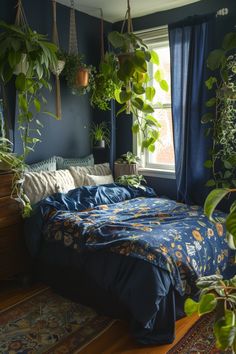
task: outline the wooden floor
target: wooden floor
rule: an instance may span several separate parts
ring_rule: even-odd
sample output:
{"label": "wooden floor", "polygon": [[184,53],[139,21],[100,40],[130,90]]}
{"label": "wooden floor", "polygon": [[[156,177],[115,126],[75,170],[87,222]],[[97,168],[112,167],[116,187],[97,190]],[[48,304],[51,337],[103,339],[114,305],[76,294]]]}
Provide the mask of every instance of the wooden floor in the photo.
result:
{"label": "wooden floor", "polygon": [[[166,354],[170,348],[174,346],[184,335],[192,325],[196,322],[198,318],[196,315],[190,318],[185,318],[176,322],[176,341],[171,345],[167,345],[151,347],[141,347],[135,343],[135,342],[129,334],[127,324],[120,321],[115,322],[112,327],[79,352],[81,354]],[[11,284],[3,285],[5,286],[0,285],[0,310],[13,305],[18,302],[23,300],[35,293],[44,288],[44,285],[40,284],[35,285],[29,288],[24,288]]]}

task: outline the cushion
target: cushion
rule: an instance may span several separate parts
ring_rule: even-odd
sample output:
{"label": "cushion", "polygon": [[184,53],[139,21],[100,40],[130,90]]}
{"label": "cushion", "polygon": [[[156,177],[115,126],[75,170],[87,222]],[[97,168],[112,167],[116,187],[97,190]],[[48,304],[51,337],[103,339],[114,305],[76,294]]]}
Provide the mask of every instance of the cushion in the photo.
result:
{"label": "cushion", "polygon": [[82,158],[70,158],[56,157],[57,161],[57,168],[58,170],[63,169],[67,169],[71,166],[93,166],[94,164],[94,158],[92,154]]}
{"label": "cushion", "polygon": [[70,167],[69,169],[74,179],[75,185],[77,187],[83,186],[86,185],[91,185],[91,184],[88,178],[88,175],[92,175],[101,176],[110,175],[111,173],[110,166],[109,168],[109,163],[106,163],[102,164],[97,164],[93,166],[81,167],[78,166],[74,167]]}
{"label": "cushion", "polygon": [[44,198],[57,192],[61,192],[65,193],[70,190],[75,188],[74,180],[69,170],[60,170],[58,171],[49,171],[33,172],[25,173],[24,187],[24,191],[30,200],[31,204],[35,204]]}
{"label": "cushion", "polygon": [[31,164],[26,166],[26,171],[31,172],[48,171],[56,171],[57,167],[57,161],[55,156],[54,156],[50,158],[45,160],[40,161],[36,163]]}
{"label": "cushion", "polygon": [[101,176],[93,175],[87,175],[89,182],[90,185],[96,185],[107,184],[114,183],[114,180],[112,175],[110,174],[108,175]]}

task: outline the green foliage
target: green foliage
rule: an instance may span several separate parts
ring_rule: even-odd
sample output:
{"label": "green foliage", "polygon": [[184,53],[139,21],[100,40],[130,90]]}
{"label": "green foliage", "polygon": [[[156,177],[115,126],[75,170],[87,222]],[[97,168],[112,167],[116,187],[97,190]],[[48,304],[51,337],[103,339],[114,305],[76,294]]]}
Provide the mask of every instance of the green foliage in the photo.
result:
{"label": "green foliage", "polygon": [[157,73],[154,73],[154,78],[158,83],[161,88],[165,91],[169,90],[168,84],[164,79],[161,71],[159,58],[156,52],[148,50],[146,45],[139,37],[132,33],[121,33],[114,31],[109,34],[108,39],[114,48],[116,53],[106,54],[100,66],[99,71],[95,78],[95,85],[92,91],[91,104],[95,105],[104,110],[109,108],[108,104],[111,99],[115,99],[121,106],[117,114],[118,115],[125,111],[128,114],[132,113],[136,120],[132,129],[133,133],[139,133],[142,138],[142,149],[149,149],[149,151],[155,151],[155,142],[160,138],[160,126],[154,116],[150,121],[150,114],[154,112],[152,103],[155,98],[156,92],[154,87],[150,85],[150,79],[147,72],[149,63],[152,63],[158,66]]}
{"label": "green foliage", "polygon": [[[96,70],[93,66],[89,65],[86,65],[83,61],[83,56],[80,54],[72,54],[64,53],[65,62],[65,66],[61,74],[65,79],[69,88],[71,89],[72,94],[77,95],[83,95],[87,93],[91,90],[93,90],[95,84],[94,81],[94,76],[96,72]],[[84,69],[88,70],[89,79],[88,84],[87,86],[79,86],[76,81],[78,71],[82,69]]]}
{"label": "green foliage", "polygon": [[93,123],[91,128],[90,131],[90,135],[92,143],[96,145],[96,143],[102,141],[103,139],[108,146],[109,146],[110,138],[110,131],[107,126],[107,124],[104,120],[103,122],[97,124]]}
{"label": "green foliage", "polygon": [[123,176],[119,176],[116,180],[116,182],[123,185],[130,186],[137,188],[145,189],[144,185],[143,187],[142,185],[143,181],[145,184],[146,182],[145,178],[141,175],[121,175]]}
{"label": "green foliage", "polygon": [[113,53],[106,53],[103,59],[100,64],[99,69],[94,78],[94,84],[91,91],[91,95],[90,102],[93,107],[95,106],[104,111],[110,109],[109,104],[111,100],[115,98],[115,91],[120,88],[120,84],[116,74],[118,66],[118,61],[116,57]]}
{"label": "green foliage", "polygon": [[207,186],[213,186],[227,188],[234,186],[233,179],[236,172],[236,158],[231,162],[233,156],[236,156],[236,54],[234,54],[236,47],[236,33],[232,32],[225,36],[222,44],[222,48],[214,50],[209,54],[207,61],[207,65],[210,70],[214,72],[214,76],[210,76],[205,83],[207,88],[213,91],[214,96],[206,102],[206,106],[210,109],[214,108],[214,112],[209,112],[204,114],[201,120],[203,124],[211,124],[211,129],[207,128],[206,133],[207,137],[212,132],[213,140],[213,146],[210,157],[211,161],[211,166],[208,159],[204,166],[212,170],[214,184],[211,180],[207,182]]}
{"label": "green foliage", "polygon": [[196,313],[200,316],[213,311],[216,309],[216,318],[214,326],[214,334],[216,338],[216,344],[219,349],[224,350],[231,349],[233,354],[235,353],[236,345],[236,276],[229,280],[223,280],[222,276],[218,275],[214,275],[212,276],[202,277],[197,281],[197,285],[200,290],[200,297],[198,303],[191,299],[187,299],[185,303],[185,311],[188,316]]}
{"label": "green foliage", "polygon": [[[0,159],[8,165],[14,173],[14,179],[13,183],[12,194],[22,205],[23,216],[27,216],[31,209],[29,201],[23,191],[23,181],[24,161],[29,152],[34,151],[35,145],[40,141],[42,123],[37,118],[38,113],[46,113],[44,107],[47,102],[43,94],[44,89],[51,90],[50,79],[51,69],[56,68],[58,62],[56,54],[57,48],[54,44],[47,41],[47,37],[34,31],[27,27],[22,30],[19,26],[13,25],[9,25],[1,21],[0,28],[2,31],[0,35],[0,79],[5,86],[11,79],[15,79],[15,87],[17,91],[18,107],[18,114],[17,121],[23,147],[23,155],[18,157],[10,152],[8,148],[12,143],[3,139],[1,143]],[[5,147],[4,151],[2,143]]]}
{"label": "green foliage", "polygon": [[136,163],[140,162],[140,158],[136,155],[133,153],[129,151],[125,154],[121,155],[121,157],[115,161],[118,163],[125,164],[138,164]]}

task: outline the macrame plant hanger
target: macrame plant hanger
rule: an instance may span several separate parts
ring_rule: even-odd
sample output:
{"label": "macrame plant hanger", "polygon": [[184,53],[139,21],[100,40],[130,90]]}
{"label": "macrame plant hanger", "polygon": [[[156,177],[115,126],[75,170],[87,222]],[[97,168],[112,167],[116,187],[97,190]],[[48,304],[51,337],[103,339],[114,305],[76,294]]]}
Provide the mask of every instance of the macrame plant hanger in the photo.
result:
{"label": "macrame plant hanger", "polygon": [[[58,60],[57,67],[53,70],[52,71],[55,76],[55,83],[56,103],[56,116],[60,119],[62,114],[61,109],[61,95],[60,84],[60,80],[59,76],[63,69],[66,63],[62,60]],[[57,26],[56,6],[56,0],[52,0],[52,11],[53,21],[52,36],[52,40],[55,45],[59,48],[59,40]]]}
{"label": "macrame plant hanger", "polygon": [[69,54],[73,54],[77,55],[78,53],[78,44],[76,26],[75,13],[74,0],[71,0],[70,18],[70,23],[69,40]]}
{"label": "macrame plant hanger", "polygon": [[23,31],[27,31],[27,30],[29,27],[25,13],[22,2],[22,0],[17,0],[16,9],[16,15],[15,24],[20,27]]}
{"label": "macrame plant hanger", "polygon": [[101,30],[100,28],[101,36],[101,62],[105,61],[104,60],[105,53],[104,46],[104,22],[103,11],[101,7],[100,11],[101,21]]}

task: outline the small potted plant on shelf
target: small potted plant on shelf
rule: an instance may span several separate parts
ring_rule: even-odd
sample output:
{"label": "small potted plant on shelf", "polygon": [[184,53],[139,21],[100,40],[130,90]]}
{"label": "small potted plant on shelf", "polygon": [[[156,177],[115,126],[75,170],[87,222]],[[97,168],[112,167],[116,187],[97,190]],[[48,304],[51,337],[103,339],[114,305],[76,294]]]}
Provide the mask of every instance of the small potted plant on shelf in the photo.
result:
{"label": "small potted plant on shelf", "polygon": [[79,54],[65,54],[65,66],[62,72],[62,76],[64,76],[66,80],[68,86],[72,91],[73,94],[81,95],[85,94],[90,91],[94,84],[94,77],[95,69],[92,65],[87,65],[82,61],[83,57]]}
{"label": "small potted plant on shelf", "polygon": [[140,162],[140,158],[130,151],[125,154],[123,154],[120,158],[115,161],[114,170],[115,178],[118,178],[119,176],[128,175],[137,175],[138,173],[138,163]]}
{"label": "small potted plant on shelf", "polygon": [[103,121],[103,122],[97,124],[93,123],[90,131],[90,135],[92,143],[94,148],[105,148],[106,144],[107,145],[109,146],[110,138],[110,131],[107,126],[107,123]]}

